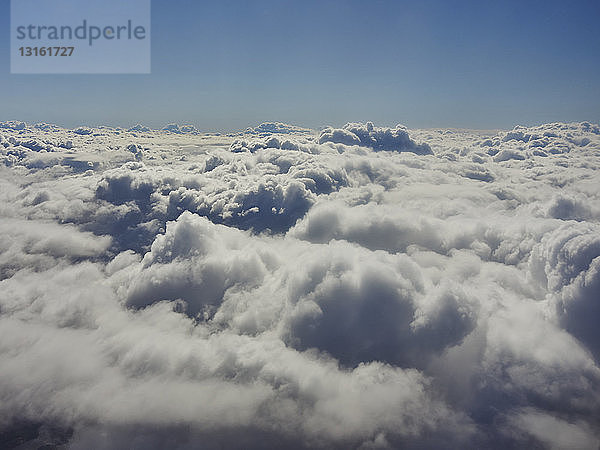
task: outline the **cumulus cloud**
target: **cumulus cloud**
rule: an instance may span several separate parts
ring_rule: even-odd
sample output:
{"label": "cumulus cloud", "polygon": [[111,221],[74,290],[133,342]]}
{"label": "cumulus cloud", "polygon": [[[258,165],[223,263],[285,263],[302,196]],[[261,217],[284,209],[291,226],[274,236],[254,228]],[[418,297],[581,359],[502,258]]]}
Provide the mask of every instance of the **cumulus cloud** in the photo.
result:
{"label": "cumulus cloud", "polygon": [[596,448],[600,440],[600,336],[598,332],[600,280],[600,130],[594,123],[552,124],[494,132],[381,128],[368,123],[314,131],[272,122],[232,135],[205,134],[178,125],[155,131],[139,125],[128,130],[105,127],[66,130],[51,124],[0,123],[0,380],[0,437],[7,446],[96,448]]}
{"label": "cumulus cloud", "polygon": [[274,134],[310,134],[312,130],[284,123],[278,122],[264,122],[257,126],[248,128],[244,132],[248,134],[264,135],[268,136]]}
{"label": "cumulus cloud", "polygon": [[348,145],[358,145],[371,148],[376,151],[386,150],[403,152],[402,151],[412,152],[418,154],[430,154],[432,149],[425,143],[418,144],[410,138],[406,128],[401,125],[397,125],[394,129],[375,127],[371,121],[365,124],[357,123],[348,123],[342,129],[328,128],[323,129],[319,136],[319,143],[333,142]]}
{"label": "cumulus cloud", "polygon": [[[198,130],[192,125],[181,125],[173,123],[174,124],[168,124],[161,130],[165,131],[178,134],[197,134]],[[135,131],[148,131],[143,127],[138,127]]]}

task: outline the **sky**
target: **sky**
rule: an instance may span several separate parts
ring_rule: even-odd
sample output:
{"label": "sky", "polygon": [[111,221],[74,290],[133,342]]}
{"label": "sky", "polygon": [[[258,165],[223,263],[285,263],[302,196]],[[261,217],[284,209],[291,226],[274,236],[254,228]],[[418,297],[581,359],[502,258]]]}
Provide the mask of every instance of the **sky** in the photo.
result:
{"label": "sky", "polygon": [[45,121],[68,127],[95,125],[129,126],[138,123],[157,128],[172,122],[194,124],[199,130],[239,130],[266,121],[280,121],[314,128],[368,120],[388,127],[400,122],[412,128],[445,127],[493,129],[558,121],[600,121],[600,27],[600,3],[596,1],[505,1],[501,2],[441,1],[297,1],[277,0],[200,2],[188,0],[152,0],[152,74],[143,75],[10,75],[9,46],[9,0],[0,0],[0,120]]}

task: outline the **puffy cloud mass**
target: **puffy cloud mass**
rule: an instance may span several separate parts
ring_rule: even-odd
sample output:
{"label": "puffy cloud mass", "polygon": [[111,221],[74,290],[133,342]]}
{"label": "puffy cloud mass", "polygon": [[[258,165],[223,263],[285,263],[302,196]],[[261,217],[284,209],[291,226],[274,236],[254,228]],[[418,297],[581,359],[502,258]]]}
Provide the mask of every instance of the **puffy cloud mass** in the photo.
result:
{"label": "puffy cloud mass", "polygon": [[406,151],[418,154],[430,154],[432,149],[425,143],[418,144],[410,138],[405,127],[398,125],[394,129],[374,127],[373,123],[369,122],[367,124],[353,123],[348,123],[342,129],[337,129],[329,127],[321,131],[318,142],[323,143],[330,142],[348,145],[358,145],[371,148],[376,151],[390,150],[391,151]]}
{"label": "puffy cloud mass", "polygon": [[128,130],[108,127],[64,129],[51,124],[0,123],[0,442],[7,448],[268,448],[599,448],[600,434],[600,127],[591,123],[553,124],[495,132],[382,128],[369,123],[313,131],[281,123],[268,123],[227,135],[202,133],[190,126],[170,125],[159,131],[138,125]]}

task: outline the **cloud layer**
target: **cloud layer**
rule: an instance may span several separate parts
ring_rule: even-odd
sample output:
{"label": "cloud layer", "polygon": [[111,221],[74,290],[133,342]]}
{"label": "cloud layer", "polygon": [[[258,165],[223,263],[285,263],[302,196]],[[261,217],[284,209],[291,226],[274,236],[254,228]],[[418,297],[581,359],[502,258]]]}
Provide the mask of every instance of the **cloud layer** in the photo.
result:
{"label": "cloud layer", "polygon": [[51,124],[0,123],[0,438],[8,447],[58,445],[74,448],[444,448],[597,448],[600,443],[600,264],[600,128],[591,123],[553,124],[496,132],[390,129],[367,123],[314,131],[279,123],[269,123],[232,135],[206,134],[187,126],[169,125],[159,132],[140,125],[127,130],[103,127],[66,130]]}

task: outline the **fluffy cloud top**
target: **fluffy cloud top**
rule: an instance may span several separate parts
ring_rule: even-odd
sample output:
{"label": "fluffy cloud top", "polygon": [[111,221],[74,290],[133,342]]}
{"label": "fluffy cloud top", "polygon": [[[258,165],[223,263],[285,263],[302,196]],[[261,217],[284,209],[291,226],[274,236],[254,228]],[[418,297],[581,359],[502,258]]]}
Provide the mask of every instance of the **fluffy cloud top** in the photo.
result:
{"label": "fluffy cloud top", "polygon": [[267,135],[278,134],[306,134],[311,133],[311,130],[304,128],[292,125],[279,122],[265,122],[255,127],[246,129],[247,134]]}
{"label": "fluffy cloud top", "polygon": [[358,124],[316,132],[274,122],[231,135],[204,134],[178,126],[157,132],[140,126],[127,130],[104,127],[67,130],[49,124],[0,123],[0,438],[5,447],[129,448],[597,448],[600,443],[600,331],[600,131],[593,123],[553,124],[495,132],[390,129]]}
{"label": "fluffy cloud top", "polygon": [[[197,134],[198,132],[196,128],[192,125],[184,125],[172,124],[168,124],[161,130],[165,131],[178,134]],[[145,130],[142,128],[134,131],[140,131]]]}
{"label": "fluffy cloud top", "polygon": [[371,148],[376,151],[381,151],[386,150],[404,152],[412,152],[418,154],[432,154],[430,147],[425,143],[418,144],[410,138],[406,128],[401,125],[397,125],[395,129],[374,127],[373,123],[367,122],[366,124],[356,123],[348,123],[342,129],[337,129],[328,127],[321,131],[318,141],[320,144],[328,142],[339,143],[347,145],[358,145]]}

